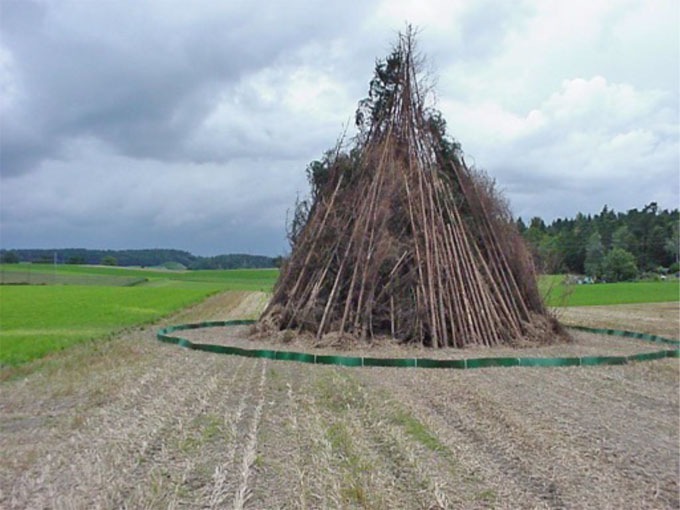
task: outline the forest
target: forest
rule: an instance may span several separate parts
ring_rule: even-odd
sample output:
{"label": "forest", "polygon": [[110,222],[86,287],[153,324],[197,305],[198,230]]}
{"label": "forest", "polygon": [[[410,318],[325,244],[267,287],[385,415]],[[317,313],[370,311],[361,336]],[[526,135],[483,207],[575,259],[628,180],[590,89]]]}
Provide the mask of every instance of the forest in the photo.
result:
{"label": "forest", "polygon": [[557,219],[549,224],[539,217],[533,217],[527,225],[520,217],[517,221],[518,228],[529,245],[537,268],[540,272],[552,274],[567,272],[586,275],[596,280],[614,281],[631,280],[645,273],[665,274],[678,272],[679,244],[679,210],[659,209],[657,202],[651,202],[640,210],[633,208],[624,213],[616,212],[605,205],[599,214],[587,215],[580,213],[574,218]]}

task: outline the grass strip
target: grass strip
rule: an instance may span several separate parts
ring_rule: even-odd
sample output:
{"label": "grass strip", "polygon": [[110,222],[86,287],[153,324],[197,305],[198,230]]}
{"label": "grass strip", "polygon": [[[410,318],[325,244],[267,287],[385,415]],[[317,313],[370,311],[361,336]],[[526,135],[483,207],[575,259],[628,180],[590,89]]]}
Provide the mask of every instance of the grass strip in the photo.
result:
{"label": "grass strip", "polygon": [[546,275],[539,278],[539,287],[548,306],[587,306],[671,302],[680,302],[680,281],[674,280],[647,282],[630,282],[585,284],[581,285],[575,284],[563,284],[564,279],[563,275]]}
{"label": "grass strip", "polygon": [[151,323],[168,314],[195,303],[217,291],[211,286],[195,289],[177,288],[173,289],[138,287],[62,286],[4,286],[0,290],[0,365],[13,366],[42,357],[50,353],[90,339],[101,338],[129,327]]}

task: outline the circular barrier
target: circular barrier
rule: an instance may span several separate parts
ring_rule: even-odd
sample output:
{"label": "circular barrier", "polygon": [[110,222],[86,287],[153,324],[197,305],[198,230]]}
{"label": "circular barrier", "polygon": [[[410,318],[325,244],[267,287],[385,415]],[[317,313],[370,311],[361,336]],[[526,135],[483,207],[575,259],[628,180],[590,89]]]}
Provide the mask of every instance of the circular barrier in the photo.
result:
{"label": "circular barrier", "polygon": [[467,369],[491,367],[554,367],[608,365],[621,365],[636,361],[649,361],[668,357],[675,358],[680,357],[680,341],[649,334],[609,329],[602,329],[579,326],[569,326],[569,328],[585,332],[630,338],[673,347],[672,349],[665,349],[625,356],[597,356],[545,358],[535,357],[499,357],[464,359],[394,358],[356,357],[333,355],[320,355],[301,352],[263,349],[251,349],[211,344],[197,343],[173,334],[180,331],[214,327],[249,325],[257,322],[253,320],[231,320],[184,324],[166,327],[157,332],[157,339],[162,342],[173,344],[189,349],[222,354],[277,360],[295,361],[304,363],[356,367],[405,367]]}

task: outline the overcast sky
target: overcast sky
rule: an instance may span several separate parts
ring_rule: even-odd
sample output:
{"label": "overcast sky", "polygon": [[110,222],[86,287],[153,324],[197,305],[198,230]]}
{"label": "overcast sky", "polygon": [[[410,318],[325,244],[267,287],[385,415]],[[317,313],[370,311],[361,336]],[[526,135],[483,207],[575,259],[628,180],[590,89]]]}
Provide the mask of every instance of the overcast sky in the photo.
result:
{"label": "overcast sky", "polygon": [[552,218],[599,212],[604,204],[620,212],[655,201],[663,208],[679,207],[679,9],[677,0],[495,0],[279,1],[0,0],[0,248],[179,248],[201,255],[241,252],[274,255],[286,252],[285,219],[297,196],[306,194],[305,166],[331,147],[353,116],[357,101],[366,96],[376,57],[383,57],[406,21],[420,27],[420,46],[437,78],[437,103],[453,136],[460,141],[467,159],[495,177],[516,216]]}

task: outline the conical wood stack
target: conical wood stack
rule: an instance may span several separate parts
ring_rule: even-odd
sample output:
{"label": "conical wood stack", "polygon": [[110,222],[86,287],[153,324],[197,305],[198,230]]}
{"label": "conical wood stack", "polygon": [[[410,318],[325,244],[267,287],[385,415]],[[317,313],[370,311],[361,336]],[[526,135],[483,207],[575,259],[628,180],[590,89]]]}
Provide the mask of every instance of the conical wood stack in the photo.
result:
{"label": "conical wood stack", "polygon": [[381,335],[435,347],[462,347],[469,345],[515,344],[527,340],[546,342],[554,340],[560,327],[546,312],[539,295],[531,259],[504,206],[485,176],[467,167],[459,151],[445,142],[440,115],[424,106],[417,73],[412,32],[403,35],[383,70],[389,70],[388,86],[372,104],[369,120],[350,153],[337,152],[328,159],[327,175],[316,193],[303,229],[297,234],[289,262],[284,266],[270,302],[260,321],[276,328],[313,332],[318,338],[333,332],[344,338],[368,339]]}

